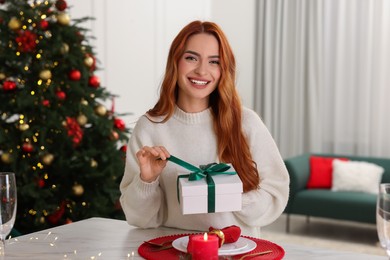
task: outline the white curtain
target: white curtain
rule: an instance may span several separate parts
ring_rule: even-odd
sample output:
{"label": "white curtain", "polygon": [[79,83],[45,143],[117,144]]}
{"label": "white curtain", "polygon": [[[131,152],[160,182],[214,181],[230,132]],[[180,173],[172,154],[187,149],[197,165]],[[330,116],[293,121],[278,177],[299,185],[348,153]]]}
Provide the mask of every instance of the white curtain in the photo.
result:
{"label": "white curtain", "polygon": [[390,157],[390,87],[390,0],[258,0],[257,5],[257,35],[255,109],[261,116],[273,135],[284,158],[310,152]]}

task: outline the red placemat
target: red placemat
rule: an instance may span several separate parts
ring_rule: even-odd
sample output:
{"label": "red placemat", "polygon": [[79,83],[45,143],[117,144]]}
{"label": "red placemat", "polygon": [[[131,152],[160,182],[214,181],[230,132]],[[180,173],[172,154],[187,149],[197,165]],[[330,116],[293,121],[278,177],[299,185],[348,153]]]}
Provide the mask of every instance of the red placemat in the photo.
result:
{"label": "red placemat", "polygon": [[[258,245],[255,249],[247,253],[233,256],[229,256],[229,259],[238,259],[244,255],[263,251],[272,250],[272,252],[268,254],[249,258],[248,259],[274,260],[279,260],[283,258],[285,254],[285,252],[282,247],[272,242],[265,240],[246,236],[242,236],[252,240]],[[144,243],[139,246],[138,251],[139,255],[149,260],[159,260],[163,259],[166,260],[185,259],[186,253],[178,251],[174,248],[164,250],[155,252],[153,251],[156,247],[151,246],[145,243]],[[149,240],[157,243],[162,243],[166,241],[172,241],[178,238],[189,235],[190,234],[180,234],[174,235],[160,237]]]}

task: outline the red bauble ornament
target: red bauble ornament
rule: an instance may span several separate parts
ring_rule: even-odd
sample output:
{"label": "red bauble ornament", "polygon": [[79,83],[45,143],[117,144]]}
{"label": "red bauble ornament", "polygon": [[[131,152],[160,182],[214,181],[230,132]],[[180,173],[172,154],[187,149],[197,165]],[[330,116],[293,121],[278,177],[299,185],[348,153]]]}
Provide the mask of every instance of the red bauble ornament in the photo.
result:
{"label": "red bauble ornament", "polygon": [[25,152],[30,153],[28,152],[33,152],[34,150],[33,144],[32,146],[30,143],[24,143],[22,146],[22,150]]}
{"label": "red bauble ornament", "polygon": [[39,188],[43,188],[45,185],[45,181],[41,179],[39,180],[38,181],[38,186]]}
{"label": "red bauble ornament", "polygon": [[100,81],[99,77],[98,77],[94,75],[90,77],[89,80],[89,85],[94,88],[98,88],[100,85]]}
{"label": "red bauble ornament", "polygon": [[48,28],[49,24],[47,20],[41,20],[40,23],[40,28],[44,30],[46,30]]}
{"label": "red bauble ornament", "polygon": [[114,121],[114,126],[118,129],[122,131],[125,130],[125,124],[123,120],[121,119],[115,118]]}
{"label": "red bauble ornament", "polygon": [[120,150],[125,153],[127,152],[127,147],[128,146],[124,145],[120,148]]}
{"label": "red bauble ornament", "polygon": [[74,69],[70,71],[69,74],[69,78],[74,81],[77,81],[81,79],[81,72],[78,70]]}
{"label": "red bauble ornament", "polygon": [[50,106],[50,101],[48,100],[43,100],[42,103],[43,106],[48,107]]}
{"label": "red bauble ornament", "polygon": [[12,81],[5,81],[3,84],[3,90],[6,91],[11,91],[15,89],[16,89],[16,83]]}
{"label": "red bauble ornament", "polygon": [[57,91],[56,94],[57,98],[61,100],[65,100],[66,98],[66,93],[62,91]]}
{"label": "red bauble ornament", "polygon": [[60,11],[64,11],[67,7],[67,2],[64,0],[57,0],[55,4],[56,8]]}

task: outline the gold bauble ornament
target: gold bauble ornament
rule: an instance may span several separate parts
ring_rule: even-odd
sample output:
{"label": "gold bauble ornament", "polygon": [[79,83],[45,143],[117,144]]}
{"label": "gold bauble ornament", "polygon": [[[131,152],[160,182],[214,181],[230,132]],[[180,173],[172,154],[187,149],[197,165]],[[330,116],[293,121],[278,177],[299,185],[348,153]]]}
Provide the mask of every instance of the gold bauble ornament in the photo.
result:
{"label": "gold bauble ornament", "polygon": [[7,76],[3,73],[0,73],[0,80],[4,80],[6,77]]}
{"label": "gold bauble ornament", "polygon": [[88,101],[84,99],[82,99],[81,102],[81,104],[87,106],[88,105]]}
{"label": "gold bauble ornament", "polygon": [[89,56],[84,59],[84,63],[87,67],[91,67],[93,65],[94,61],[95,60],[91,57]]}
{"label": "gold bauble ornament", "polygon": [[46,80],[51,79],[52,75],[51,71],[46,69],[44,70],[43,70],[39,73],[39,77],[43,80]]}
{"label": "gold bauble ornament", "polygon": [[84,191],[84,190],[83,186],[79,184],[75,184],[72,188],[73,194],[77,196],[79,196],[83,195]]}
{"label": "gold bauble ornament", "polygon": [[43,217],[40,218],[40,223],[43,224],[45,223],[45,218]]}
{"label": "gold bauble ornament", "polygon": [[47,154],[45,154],[42,158],[42,162],[46,165],[51,165],[51,163],[52,163],[54,159],[54,155],[49,153]]}
{"label": "gold bauble ornament", "polygon": [[69,45],[67,43],[63,43],[60,50],[62,54],[65,54],[69,52]]}
{"label": "gold bauble ornament", "polygon": [[21,131],[25,131],[29,129],[29,125],[25,123],[23,125],[22,123],[19,127],[19,128]]}
{"label": "gold bauble ornament", "polygon": [[92,168],[96,168],[98,165],[97,161],[93,159],[91,159],[91,166]]}
{"label": "gold bauble ornament", "polygon": [[70,16],[66,13],[60,13],[57,15],[57,19],[58,23],[62,24],[63,25],[69,25],[70,21]]}
{"label": "gold bauble ornament", "polygon": [[1,158],[2,162],[7,164],[11,163],[12,159],[10,154],[8,153],[3,153],[1,156]]}
{"label": "gold bauble ornament", "polygon": [[95,113],[99,115],[100,116],[105,116],[107,112],[107,109],[102,105],[98,105],[97,107],[96,105],[95,112]]}
{"label": "gold bauble ornament", "polygon": [[88,121],[88,119],[84,114],[80,114],[77,118],[77,122],[78,122],[80,126],[84,126]]}
{"label": "gold bauble ornament", "polygon": [[8,27],[12,30],[17,30],[21,28],[21,24],[22,25],[20,20],[15,17],[12,17],[9,22],[8,25]]}
{"label": "gold bauble ornament", "polygon": [[119,134],[115,131],[113,129],[109,138],[114,141],[119,139]]}

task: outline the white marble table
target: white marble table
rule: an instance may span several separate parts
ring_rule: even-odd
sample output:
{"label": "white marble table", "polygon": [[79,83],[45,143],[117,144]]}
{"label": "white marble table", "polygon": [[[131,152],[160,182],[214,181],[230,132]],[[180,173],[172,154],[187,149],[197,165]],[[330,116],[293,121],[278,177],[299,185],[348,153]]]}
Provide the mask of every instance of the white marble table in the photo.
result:
{"label": "white marble table", "polygon": [[[190,233],[186,230],[172,229],[167,228],[149,229],[141,229],[128,225],[125,221],[100,218],[89,219],[30,234],[8,240],[6,246],[6,259],[40,260],[71,259],[86,259],[90,260],[101,259],[117,260],[124,259],[142,259],[137,252],[138,247],[143,241],[162,236],[177,234]],[[276,241],[271,241],[283,247],[286,253],[284,259],[300,260],[307,259],[336,260],[342,259],[365,260],[383,260],[387,259],[386,257],[349,252],[330,250],[291,244],[279,243]]]}

